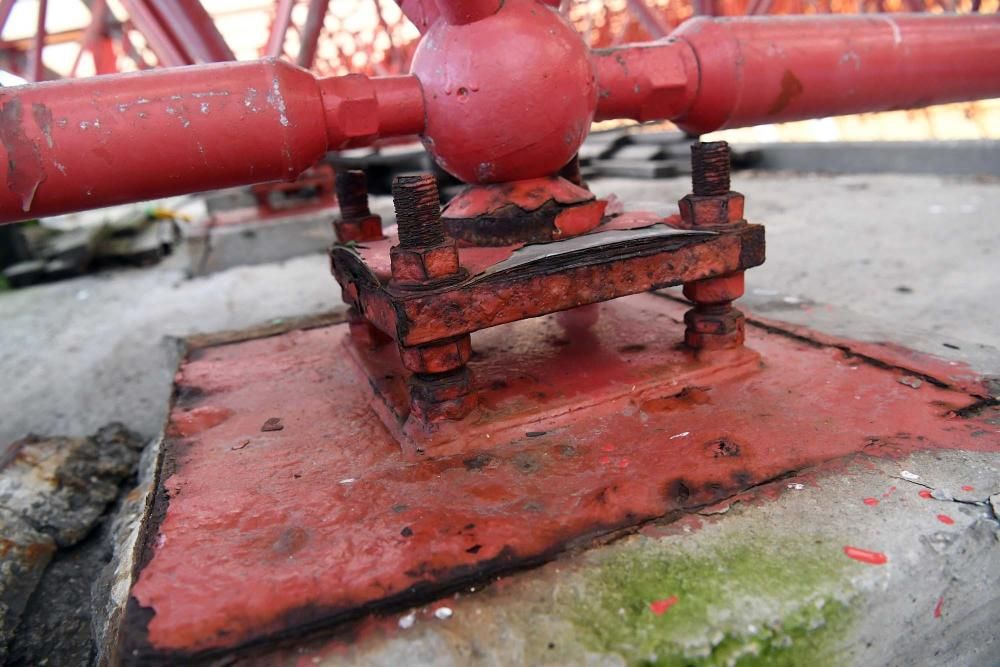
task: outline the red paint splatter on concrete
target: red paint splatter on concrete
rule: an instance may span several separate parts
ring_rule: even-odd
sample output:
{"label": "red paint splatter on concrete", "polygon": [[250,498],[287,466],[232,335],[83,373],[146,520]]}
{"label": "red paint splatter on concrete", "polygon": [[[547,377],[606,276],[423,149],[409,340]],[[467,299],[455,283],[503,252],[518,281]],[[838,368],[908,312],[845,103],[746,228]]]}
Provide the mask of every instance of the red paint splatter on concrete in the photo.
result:
{"label": "red paint splatter on concrete", "polygon": [[650,610],[657,616],[664,614],[666,612],[679,601],[677,596],[674,595],[668,598],[651,602],[649,605]]}
{"label": "red paint splatter on concrete", "polygon": [[188,411],[175,410],[171,416],[171,424],[168,431],[169,435],[177,437],[190,437],[217,426],[227,420],[233,413],[232,409],[210,406],[201,406]]}
{"label": "red paint splatter on concrete", "polygon": [[960,490],[968,492],[974,491],[974,487],[969,485],[963,485]]}
{"label": "red paint splatter on concrete", "polygon": [[883,498],[887,498],[898,489],[897,488],[896,486],[890,486],[888,490],[882,496]]}
{"label": "red paint splatter on concrete", "polygon": [[864,504],[870,506],[875,506],[879,504],[879,500],[873,497],[870,497],[863,499]]}
{"label": "red paint splatter on concrete", "polygon": [[920,491],[918,495],[922,498],[927,499],[932,499],[933,497],[932,493],[928,490],[925,489]]}
{"label": "red paint splatter on concrete", "polygon": [[887,563],[888,559],[884,553],[867,550],[850,546],[844,546],[844,553],[851,558],[868,564],[879,565]]}
{"label": "red paint splatter on concrete", "polygon": [[940,618],[942,614],[943,600],[943,595],[938,600],[933,612],[934,618]]}
{"label": "red paint splatter on concrete", "polygon": [[947,515],[943,514],[938,514],[937,519],[942,523],[948,525],[952,525],[955,523],[953,518]]}

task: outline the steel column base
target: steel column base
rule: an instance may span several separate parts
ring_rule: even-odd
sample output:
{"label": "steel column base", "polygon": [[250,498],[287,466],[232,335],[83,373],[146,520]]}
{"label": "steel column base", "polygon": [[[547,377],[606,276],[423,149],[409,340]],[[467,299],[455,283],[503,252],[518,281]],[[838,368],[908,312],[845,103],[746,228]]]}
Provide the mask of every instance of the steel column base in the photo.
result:
{"label": "steel column base", "polygon": [[[642,293],[566,315],[555,314],[473,334],[474,364],[493,401],[495,430],[482,423],[469,431],[480,451],[412,462],[372,408],[372,389],[353,372],[354,361],[341,352],[350,327],[343,324],[192,350],[180,369],[160,465],[159,489],[145,519],[120,655],[130,664],[158,664],[237,651],[249,656],[274,639],[317,631],[374,613],[393,614],[470,584],[480,587],[494,575],[551,560],[567,548],[714,503],[802,468],[858,454],[893,456],[931,447],[994,451],[1000,444],[985,406],[986,387],[963,368],[892,348],[826,339],[799,328],[793,334],[749,318],[746,345],[762,354],[764,366],[733,382],[728,373],[670,379],[678,366],[669,345],[681,339],[684,303]],[[588,407],[532,422],[524,412],[562,403]]]}

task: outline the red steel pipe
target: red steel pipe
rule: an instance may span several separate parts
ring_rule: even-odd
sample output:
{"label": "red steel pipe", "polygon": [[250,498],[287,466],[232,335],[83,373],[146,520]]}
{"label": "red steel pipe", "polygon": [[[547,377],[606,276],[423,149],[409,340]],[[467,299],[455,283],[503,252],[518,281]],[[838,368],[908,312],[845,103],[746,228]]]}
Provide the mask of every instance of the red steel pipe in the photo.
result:
{"label": "red steel pipe", "polygon": [[0,140],[8,158],[0,161],[0,222],[295,176],[329,150],[364,144],[378,137],[421,133],[439,162],[472,182],[509,181],[553,173],[580,147],[592,118],[671,119],[693,132],[765,123],[1000,96],[1000,16],[909,16],[695,19],[664,40],[589,54],[559,15],[528,0],[505,0],[498,11],[471,24],[453,25],[440,18],[431,24],[410,76],[370,78],[358,74],[319,80],[304,70],[275,60],[221,64],[0,89]]}
{"label": "red steel pipe", "polygon": [[0,89],[0,138],[7,158],[0,163],[0,222],[51,215],[77,210],[271,180],[292,179],[323,156],[328,149],[366,143],[381,135],[416,134],[423,130],[423,106],[419,83],[411,76],[372,79],[359,75],[321,79],[284,61],[266,60],[242,63],[223,63]]}
{"label": "red steel pipe", "polygon": [[700,18],[684,23],[665,41],[606,50],[595,56],[600,93],[596,118],[671,119],[693,134],[721,129],[845,114],[911,108],[956,101],[1000,97],[1000,16],[886,15],[712,19]]}

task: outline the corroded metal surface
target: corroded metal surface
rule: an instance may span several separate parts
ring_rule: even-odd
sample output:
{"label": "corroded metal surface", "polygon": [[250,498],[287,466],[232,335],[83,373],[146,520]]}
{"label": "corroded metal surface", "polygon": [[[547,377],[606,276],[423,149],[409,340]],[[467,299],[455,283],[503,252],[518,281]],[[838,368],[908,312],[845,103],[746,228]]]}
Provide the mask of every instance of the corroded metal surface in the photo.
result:
{"label": "corroded metal surface", "polygon": [[[760,370],[735,382],[710,381],[597,405],[495,439],[484,432],[483,452],[407,462],[370,407],[372,390],[354,379],[347,356],[330,353],[347,335],[346,326],[336,326],[194,351],[180,371],[162,472],[162,487],[152,511],[129,613],[125,655],[144,663],[234,648],[248,643],[419,601],[469,581],[553,558],[565,547],[683,509],[705,506],[775,477],[856,452],[893,455],[934,447],[995,451],[1000,439],[977,412],[986,404],[967,377],[959,389],[947,374],[963,375],[957,367],[943,367],[918,356],[884,358],[870,345],[860,357],[848,343],[827,344],[800,330],[793,335],[749,324],[747,344],[764,357]],[[580,393],[607,391],[617,374],[628,383],[627,370],[660,374],[653,362],[669,340],[679,340],[683,305],[651,295],[637,295],[569,315],[544,317],[474,334],[474,365],[484,382],[494,382],[512,416],[524,405],[557,401],[570,384]],[[562,381],[537,375],[538,367],[562,368]],[[281,431],[260,431],[269,418],[280,418]]]}
{"label": "corroded metal surface", "polygon": [[[344,289],[345,300],[358,304],[369,321],[405,345],[424,343],[577,306],[607,300],[652,289],[718,276],[759,265],[764,261],[764,229],[757,225],[746,225],[729,234],[679,232],[661,224],[662,234],[652,234],[655,226],[640,218],[632,229],[609,230],[576,238],[568,241],[533,246],[490,249],[460,249],[460,258],[470,277],[461,283],[425,293],[395,293],[379,280],[385,273],[392,238],[367,244],[362,248],[335,247],[333,253],[335,275]],[[528,261],[510,261],[532,249],[544,251]],[[590,238],[601,244],[585,245]]]}

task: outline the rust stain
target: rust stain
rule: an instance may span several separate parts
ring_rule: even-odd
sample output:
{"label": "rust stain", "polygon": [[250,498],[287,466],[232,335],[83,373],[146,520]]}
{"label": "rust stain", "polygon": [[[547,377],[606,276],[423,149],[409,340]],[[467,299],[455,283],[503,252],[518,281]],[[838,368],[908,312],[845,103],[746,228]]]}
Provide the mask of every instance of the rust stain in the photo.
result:
{"label": "rust stain", "polygon": [[786,70],[781,81],[781,88],[779,94],[767,112],[768,115],[774,115],[783,111],[793,99],[800,95],[804,91],[804,87],[797,77],[790,70]]}
{"label": "rust stain", "polygon": [[0,140],[6,149],[8,166],[7,181],[7,188],[20,198],[23,212],[29,212],[37,188],[45,180],[46,176],[38,147],[25,134],[23,126],[23,109],[19,99],[14,98],[4,104],[0,109]]}

